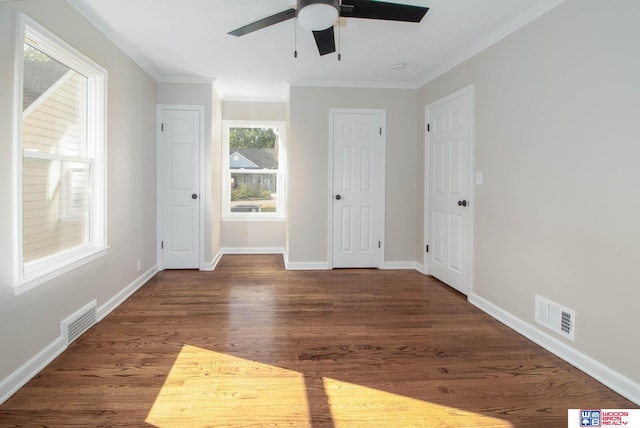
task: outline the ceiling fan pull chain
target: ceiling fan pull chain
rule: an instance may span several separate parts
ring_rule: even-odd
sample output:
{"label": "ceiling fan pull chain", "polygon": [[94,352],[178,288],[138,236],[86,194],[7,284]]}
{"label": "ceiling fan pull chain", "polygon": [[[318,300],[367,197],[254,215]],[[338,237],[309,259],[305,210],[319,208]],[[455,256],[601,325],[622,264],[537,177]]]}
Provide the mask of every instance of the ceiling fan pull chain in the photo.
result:
{"label": "ceiling fan pull chain", "polygon": [[[338,61],[341,61],[341,16],[339,16],[338,19],[337,23],[338,29]],[[339,5],[340,10],[341,10],[342,4],[342,0],[340,0]]]}
{"label": "ceiling fan pull chain", "polygon": [[297,33],[298,21],[297,16],[294,21],[294,58],[297,58],[298,54],[297,49]]}
{"label": "ceiling fan pull chain", "polygon": [[340,17],[338,20],[338,61],[341,61],[341,32]]}

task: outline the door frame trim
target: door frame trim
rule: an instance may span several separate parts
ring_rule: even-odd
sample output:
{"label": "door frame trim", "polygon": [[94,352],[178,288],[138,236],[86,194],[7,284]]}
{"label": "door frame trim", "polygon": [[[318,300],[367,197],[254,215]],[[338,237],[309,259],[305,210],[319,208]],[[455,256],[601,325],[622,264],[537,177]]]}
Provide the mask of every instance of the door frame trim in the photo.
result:
{"label": "door frame trim", "polygon": [[338,114],[378,114],[382,128],[380,157],[379,194],[378,206],[379,218],[378,233],[381,244],[376,267],[381,270],[384,266],[385,254],[385,221],[386,179],[386,109],[380,109],[338,108],[329,108],[328,169],[328,195],[329,199],[328,208],[327,252],[328,268],[333,270],[333,170],[334,160],[333,155],[334,137],[333,133],[334,121],[334,116]]}
{"label": "door frame trim", "polygon": [[426,126],[429,122],[430,110],[440,105],[448,102],[456,98],[467,95],[470,97],[470,125],[468,179],[469,192],[468,197],[469,202],[468,219],[468,229],[469,233],[468,246],[467,289],[467,296],[471,295],[473,290],[474,242],[474,227],[475,221],[474,217],[475,209],[475,176],[474,172],[475,164],[475,89],[474,85],[469,85],[442,98],[430,103],[425,106],[424,121],[425,144],[424,163],[424,193],[423,198],[424,202],[423,223],[423,270],[426,275],[429,275],[429,254],[424,250],[429,243],[429,165],[430,143],[430,133],[426,131]]}
{"label": "door frame trim", "polygon": [[164,223],[163,210],[164,198],[162,168],[164,157],[162,141],[162,133],[161,128],[163,112],[167,110],[198,111],[199,115],[199,178],[200,196],[198,199],[199,208],[198,261],[198,270],[206,270],[204,258],[205,254],[205,239],[204,235],[205,229],[205,199],[208,200],[209,198],[205,191],[205,105],[191,105],[157,104],[157,152],[156,165],[157,195],[157,239],[156,243],[157,249],[156,253],[158,270],[164,270],[163,251],[162,253],[161,242],[163,239],[163,227]]}

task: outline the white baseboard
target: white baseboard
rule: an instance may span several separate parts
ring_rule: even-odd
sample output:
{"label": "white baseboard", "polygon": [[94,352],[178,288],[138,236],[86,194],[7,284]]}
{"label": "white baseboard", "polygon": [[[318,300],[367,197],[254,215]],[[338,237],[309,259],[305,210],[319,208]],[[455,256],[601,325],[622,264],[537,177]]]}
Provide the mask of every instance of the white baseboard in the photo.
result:
{"label": "white baseboard", "polygon": [[[331,269],[329,262],[293,262],[289,260],[289,256],[285,248],[275,247],[222,247],[217,256],[218,259],[215,263],[225,254],[282,254],[286,270],[327,270]],[[381,269],[406,269],[415,270],[424,274],[424,269],[421,263],[410,261],[395,261],[393,262],[384,262]]]}
{"label": "white baseboard", "polygon": [[281,247],[223,247],[220,251],[222,255],[227,254],[284,254],[285,250]]}
{"label": "white baseboard", "polygon": [[[287,252],[283,252],[285,267],[288,270],[329,270],[331,268],[328,262],[290,262]],[[392,262],[383,262],[383,265],[381,269],[398,270],[404,269],[421,271],[423,270],[422,265],[416,262],[409,261],[405,262],[401,261],[394,261]]]}
{"label": "white baseboard", "polygon": [[11,374],[6,378],[0,382],[0,405],[8,399],[34,377],[57,357],[66,349],[66,345],[64,337],[60,336],[51,343],[36,355]]}
{"label": "white baseboard", "polygon": [[640,385],[630,379],[550,335],[534,327],[523,320],[506,311],[483,298],[471,293],[468,297],[469,302],[494,318],[570,364],[581,370],[608,387],[640,406]]}
{"label": "white baseboard", "polygon": [[217,265],[220,261],[223,255],[228,254],[284,254],[284,248],[278,247],[224,247],[219,249],[219,250],[212,260],[212,261],[208,263],[204,263],[202,271],[213,271]]}
{"label": "white baseboard", "polygon": [[381,269],[398,270],[402,270],[407,269],[421,271],[421,265],[415,262],[407,261],[404,262],[400,261],[385,261]]}
{"label": "white baseboard", "polygon": [[[0,405],[14,394],[30,380],[35,376],[58,356],[67,349],[65,338],[61,335],[6,378],[0,382]],[[158,267],[154,266],[98,308],[97,313],[97,320],[99,322],[122,303],[150,279],[158,272]]]}
{"label": "white baseboard", "polygon": [[157,273],[159,272],[158,266],[155,265],[106,302],[98,307],[97,314],[97,318],[98,322],[105,318],[110,313],[114,310]]}
{"label": "white baseboard", "polygon": [[223,255],[223,254],[222,250],[219,250],[212,260],[211,262],[207,263],[204,264],[203,271],[213,271],[219,262]]}
{"label": "white baseboard", "polygon": [[283,257],[286,270],[329,270],[330,268],[328,262],[292,262],[289,260],[288,253],[284,250]]}
{"label": "white baseboard", "polygon": [[[211,270],[213,270],[223,255],[230,254],[282,254],[286,270],[328,270],[329,266],[327,262],[290,262],[285,248],[279,247],[222,247],[211,264]],[[208,267],[209,264],[205,265]]]}
{"label": "white baseboard", "polygon": [[285,264],[286,270],[329,270],[329,266],[327,262],[289,262]]}

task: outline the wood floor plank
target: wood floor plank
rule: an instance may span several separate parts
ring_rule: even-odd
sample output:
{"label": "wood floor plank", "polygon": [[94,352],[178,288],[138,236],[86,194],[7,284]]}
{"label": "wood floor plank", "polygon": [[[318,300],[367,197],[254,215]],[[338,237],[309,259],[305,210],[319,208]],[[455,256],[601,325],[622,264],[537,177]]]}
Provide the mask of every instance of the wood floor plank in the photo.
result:
{"label": "wood floor plank", "polygon": [[0,426],[126,426],[187,427],[198,426],[235,427],[258,426],[299,427],[566,427],[567,408],[631,408],[634,404],[470,305],[461,294],[435,280],[410,270],[390,271],[369,270],[285,271],[280,255],[225,255],[214,272],[165,271],[158,274],[105,319],[81,337],[0,408]]}

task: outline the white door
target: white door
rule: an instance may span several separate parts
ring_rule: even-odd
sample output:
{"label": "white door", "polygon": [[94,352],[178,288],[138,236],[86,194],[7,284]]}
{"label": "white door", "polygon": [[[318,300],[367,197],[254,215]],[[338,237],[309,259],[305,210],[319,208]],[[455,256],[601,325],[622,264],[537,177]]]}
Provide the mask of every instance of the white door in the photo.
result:
{"label": "white door", "polygon": [[426,171],[428,172],[427,188],[427,244],[429,249],[427,255],[428,273],[467,295],[469,286],[470,224],[469,176],[472,123],[472,93],[470,89],[461,91],[428,106],[426,111],[428,159]]}
{"label": "white door", "polygon": [[161,164],[162,217],[162,248],[163,268],[168,269],[188,269],[199,268],[200,252],[200,166],[201,112],[197,110],[162,109],[161,148],[162,157]]}
{"label": "white door", "polygon": [[332,151],[333,155],[332,166],[332,268],[380,267],[382,250],[381,234],[382,216],[382,185],[384,178],[382,163],[384,148],[383,126],[384,112],[354,112],[332,111]]}

